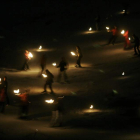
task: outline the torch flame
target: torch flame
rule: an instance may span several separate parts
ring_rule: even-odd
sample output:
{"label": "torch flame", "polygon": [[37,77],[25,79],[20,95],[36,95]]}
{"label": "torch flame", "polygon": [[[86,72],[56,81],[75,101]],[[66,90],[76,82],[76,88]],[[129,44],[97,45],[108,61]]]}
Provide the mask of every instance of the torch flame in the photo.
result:
{"label": "torch flame", "polygon": [[70,53],[74,56],[76,54],[73,52]]}
{"label": "torch flame", "polygon": [[93,105],[92,106],[91,104],[90,109],[93,109]]}
{"label": "torch flame", "polygon": [[109,27],[106,27],[107,30],[109,30]]}
{"label": "torch flame", "polygon": [[14,93],[18,94],[19,93],[19,89],[15,90],[14,89]]}
{"label": "torch flame", "polygon": [[56,66],[56,63],[52,63],[53,66]]}
{"label": "torch flame", "polygon": [[125,75],[124,71],[122,74],[123,75]]}
{"label": "torch flame", "polygon": [[48,75],[42,74],[42,76],[46,78],[47,76]]}
{"label": "torch flame", "polygon": [[42,46],[40,46],[39,49],[42,49]]}
{"label": "torch flame", "polygon": [[45,102],[50,103],[50,104],[54,102],[55,101],[51,99],[49,100],[45,100]]}
{"label": "torch flame", "polygon": [[29,58],[32,58],[33,56],[31,52],[29,52]]}
{"label": "torch flame", "polygon": [[93,29],[90,27],[89,30],[90,31]]}
{"label": "torch flame", "polygon": [[121,34],[124,34],[126,32],[123,30],[122,29]]}

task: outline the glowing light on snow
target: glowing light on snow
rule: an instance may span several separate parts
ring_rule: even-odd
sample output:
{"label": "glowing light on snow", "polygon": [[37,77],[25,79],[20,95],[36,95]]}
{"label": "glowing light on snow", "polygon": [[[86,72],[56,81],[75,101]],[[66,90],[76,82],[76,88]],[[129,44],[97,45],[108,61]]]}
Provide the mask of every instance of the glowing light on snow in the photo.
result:
{"label": "glowing light on snow", "polygon": [[40,51],[42,48],[42,46],[40,46],[39,49]]}
{"label": "glowing light on snow", "polygon": [[121,34],[124,34],[126,32],[123,30],[122,29]]}
{"label": "glowing light on snow", "polygon": [[42,74],[42,75],[45,79],[47,76],[46,74]]}
{"label": "glowing light on snow", "polygon": [[53,66],[56,66],[56,63],[52,63]]}
{"label": "glowing light on snow", "polygon": [[122,74],[123,75],[125,75],[124,71]]}
{"label": "glowing light on snow", "polygon": [[73,52],[70,53],[74,56],[75,56],[75,53]]}
{"label": "glowing light on snow", "polygon": [[50,103],[50,104],[55,102],[53,101],[55,100],[49,99],[51,100],[45,100],[45,102]]}
{"label": "glowing light on snow", "polygon": [[90,109],[93,109],[93,105],[92,106],[91,104]]}
{"label": "glowing light on snow", "polygon": [[128,39],[131,40],[130,36]]}
{"label": "glowing light on snow", "polygon": [[29,53],[29,58],[32,58],[33,56],[33,55],[30,51]]}
{"label": "glowing light on snow", "polygon": [[90,27],[89,30],[90,31],[93,29]]}

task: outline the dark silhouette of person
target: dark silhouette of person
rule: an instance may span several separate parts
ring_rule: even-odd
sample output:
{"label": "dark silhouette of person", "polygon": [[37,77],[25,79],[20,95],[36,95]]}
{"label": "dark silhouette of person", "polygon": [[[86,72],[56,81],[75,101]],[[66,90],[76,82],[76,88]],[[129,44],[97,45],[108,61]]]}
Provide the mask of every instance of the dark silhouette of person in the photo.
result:
{"label": "dark silhouette of person", "polygon": [[23,119],[27,118],[29,107],[29,97],[28,90],[25,90],[25,92],[20,94],[21,95],[17,95],[20,97],[20,117],[19,118]]}
{"label": "dark silhouette of person", "polygon": [[96,30],[99,31],[100,29],[100,15],[98,13],[95,19],[96,26]]}
{"label": "dark silhouette of person", "polygon": [[47,77],[46,78],[46,82],[44,86],[44,91],[41,93],[47,93],[47,89],[46,91],[47,85],[48,85],[51,91],[51,95],[52,94],[54,93],[52,89],[52,85],[54,76],[48,69],[46,69],[46,73]]}
{"label": "dark silhouette of person", "polygon": [[0,112],[3,113],[5,112],[5,105],[6,99],[5,88],[3,86],[0,91]]}
{"label": "dark silhouette of person", "polygon": [[139,39],[134,33],[132,36],[133,40],[132,43],[134,43],[134,53],[135,51],[134,55],[138,55],[136,54],[140,55],[139,44]]}
{"label": "dark silhouette of person", "polygon": [[46,66],[46,59],[45,54],[43,54],[40,60],[41,73],[41,75],[42,75]]}
{"label": "dark silhouette of person", "polygon": [[76,53],[77,59],[75,68],[76,67],[81,67],[81,60],[83,56],[81,50],[79,46],[76,46]]}
{"label": "dark silhouette of person", "polygon": [[4,87],[6,98],[6,104],[9,105],[9,99],[7,91],[8,87],[8,83],[7,78],[5,75],[3,79],[2,86]]}
{"label": "dark silhouette of person", "polygon": [[52,127],[58,126],[62,126],[63,121],[64,109],[64,105],[63,100],[64,96],[58,96],[60,97],[55,97],[55,100],[54,100],[52,113],[51,124]]}
{"label": "dark silhouette of person", "polygon": [[21,69],[25,70],[29,70],[29,66],[28,63],[31,58],[29,56],[29,51],[27,50],[26,49],[24,54],[25,56],[25,60],[23,66],[23,68]]}
{"label": "dark silhouette of person", "polygon": [[118,31],[116,26],[113,26],[115,27],[111,30],[108,31],[113,33],[112,34],[112,35],[109,40],[108,45],[111,43],[114,45],[118,36]]}
{"label": "dark silhouette of person", "polygon": [[131,46],[130,41],[128,37],[128,32],[129,34],[128,29],[123,35],[125,39],[124,48],[125,49],[132,47]]}
{"label": "dark silhouette of person", "polygon": [[67,67],[68,69],[68,64],[66,60],[65,61],[65,57],[62,57],[60,62],[58,66],[56,67],[61,69],[60,70],[57,78],[57,82],[61,82],[62,74],[66,83],[67,81],[68,83],[68,78],[66,73]]}

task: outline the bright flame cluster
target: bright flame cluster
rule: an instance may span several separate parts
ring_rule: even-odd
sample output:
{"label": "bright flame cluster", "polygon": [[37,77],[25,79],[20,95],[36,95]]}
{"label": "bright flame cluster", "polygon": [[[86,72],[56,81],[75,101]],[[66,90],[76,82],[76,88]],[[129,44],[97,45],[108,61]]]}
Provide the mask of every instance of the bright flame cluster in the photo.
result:
{"label": "bright flame cluster", "polygon": [[55,100],[50,99],[51,100],[46,100],[44,101],[50,104],[55,102],[53,101]]}

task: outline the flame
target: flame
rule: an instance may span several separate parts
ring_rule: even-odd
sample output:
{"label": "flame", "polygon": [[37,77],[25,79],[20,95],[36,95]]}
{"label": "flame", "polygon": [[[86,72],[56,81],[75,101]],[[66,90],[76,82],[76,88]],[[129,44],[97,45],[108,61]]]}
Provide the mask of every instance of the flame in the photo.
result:
{"label": "flame", "polygon": [[53,101],[55,100],[49,99],[51,100],[45,100],[45,102],[50,103],[50,104],[55,102]]}
{"label": "flame", "polygon": [[121,34],[124,34],[126,32],[123,30],[122,29]]}
{"label": "flame", "polygon": [[15,90],[14,89],[14,93],[17,93],[15,94],[19,93],[19,89]]}
{"label": "flame", "polygon": [[90,31],[93,29],[90,27],[89,30]]}
{"label": "flame", "polygon": [[130,36],[128,39],[131,40]]}
{"label": "flame", "polygon": [[32,58],[33,56],[31,52],[29,52],[29,57]]}
{"label": "flame", "polygon": [[106,27],[107,30],[109,30],[109,27]]}
{"label": "flame", "polygon": [[74,56],[76,54],[73,52],[70,53]]}
{"label": "flame", "polygon": [[42,46],[40,46],[39,49],[42,49]]}
{"label": "flame", "polygon": [[46,78],[48,76],[46,74],[42,74],[42,76]]}
{"label": "flame", "polygon": [[125,75],[124,71],[122,74],[123,75]]}
{"label": "flame", "polygon": [[93,105],[92,106],[91,104],[90,109],[93,109]]}
{"label": "flame", "polygon": [[1,79],[0,77],[0,81],[1,83]]}
{"label": "flame", "polygon": [[56,66],[56,63],[52,63],[53,66]]}

